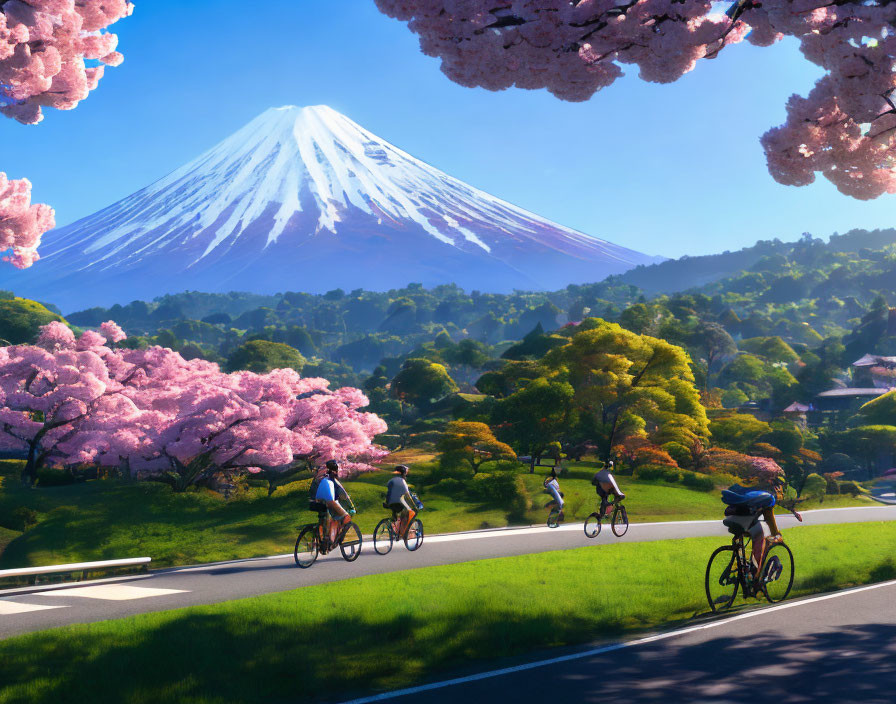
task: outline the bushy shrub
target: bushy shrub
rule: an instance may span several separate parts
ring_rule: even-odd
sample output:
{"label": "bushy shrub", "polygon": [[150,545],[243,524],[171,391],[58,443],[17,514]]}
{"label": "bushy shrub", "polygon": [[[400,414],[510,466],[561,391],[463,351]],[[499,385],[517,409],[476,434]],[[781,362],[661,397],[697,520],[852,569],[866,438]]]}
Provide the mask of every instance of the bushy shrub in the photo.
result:
{"label": "bushy shrub", "polygon": [[839,492],[842,494],[848,494],[853,497],[856,497],[862,494],[866,493],[866,491],[858,482],[851,480],[839,481]]}
{"label": "bushy shrub", "polygon": [[516,475],[505,472],[498,473],[481,473],[476,475],[467,484],[469,495],[475,500],[503,506],[510,502],[519,491]]}
{"label": "bushy shrub", "polygon": [[667,466],[646,465],[635,468],[634,477],[639,480],[650,481],[660,480],[672,483],[676,483],[681,481],[681,471]]}
{"label": "bushy shrub", "polygon": [[694,490],[707,492],[712,491],[715,487],[715,482],[712,476],[689,471],[681,471],[681,482],[683,486]]}
{"label": "bushy shrub", "polygon": [[38,470],[37,476],[38,478],[38,485],[44,487],[62,486],[75,483],[76,480],[72,473],[64,469],[44,467]]}
{"label": "bushy shrub", "polygon": [[507,509],[512,517],[521,517],[531,506],[531,501],[526,491],[523,480],[520,475],[507,472],[483,473],[478,474],[466,483],[467,495],[473,500],[501,507]]}
{"label": "bushy shrub", "polygon": [[680,443],[672,441],[664,444],[662,447],[672,458],[679,466],[689,466],[692,461],[692,455],[690,449]]}
{"label": "bushy shrub", "polygon": [[801,495],[802,498],[817,499],[823,502],[827,486],[826,480],[820,475],[816,473],[811,473],[806,478],[802,488]]}
{"label": "bushy shrub", "polygon": [[449,497],[455,498],[463,496],[467,490],[467,484],[460,480],[451,477],[442,479],[435,484],[431,486],[432,490]]}

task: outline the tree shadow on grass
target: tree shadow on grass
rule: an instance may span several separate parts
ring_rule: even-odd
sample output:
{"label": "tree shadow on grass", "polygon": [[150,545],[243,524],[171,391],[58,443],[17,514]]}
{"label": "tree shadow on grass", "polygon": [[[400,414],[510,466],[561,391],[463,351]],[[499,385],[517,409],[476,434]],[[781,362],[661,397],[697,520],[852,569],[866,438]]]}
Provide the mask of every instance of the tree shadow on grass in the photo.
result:
{"label": "tree shadow on grass", "polygon": [[[552,646],[558,633],[570,630],[553,617],[489,614],[489,623],[456,621],[453,614],[431,615],[406,613],[378,619],[375,605],[364,622],[335,613],[318,620],[301,618],[302,600],[295,596],[296,619],[285,627],[282,608],[277,619],[269,618],[259,601],[225,614],[194,612],[174,616],[164,614],[114,623],[114,634],[102,624],[51,631],[0,643],[0,700],[6,704],[138,702],[307,702],[338,701],[357,691],[381,690],[406,685],[467,662],[523,653],[534,645]],[[612,632],[620,631],[622,626],[608,619],[604,625]],[[580,641],[589,637],[583,624]]]}

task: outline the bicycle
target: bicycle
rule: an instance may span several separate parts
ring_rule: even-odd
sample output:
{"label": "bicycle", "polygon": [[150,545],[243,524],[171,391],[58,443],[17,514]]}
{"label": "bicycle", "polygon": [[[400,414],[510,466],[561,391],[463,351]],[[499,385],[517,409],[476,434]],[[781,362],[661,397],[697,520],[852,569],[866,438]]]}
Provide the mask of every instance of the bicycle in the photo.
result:
{"label": "bicycle", "polygon": [[[561,520],[561,515],[564,513],[562,508],[558,504],[555,499],[545,504],[545,508],[552,507],[548,514],[547,523],[548,528],[555,528],[559,527]],[[563,495],[561,492],[561,498]]]}
{"label": "bicycle", "polygon": [[[417,507],[414,519],[410,521],[402,536],[400,532],[401,515],[397,514],[390,518],[384,518],[376,526],[373,537],[375,551],[381,555],[386,555],[391,551],[394,541],[402,538],[408,551],[415,551],[423,544],[424,532],[422,521],[416,517],[423,508],[423,505],[415,494],[411,494]],[[383,508],[390,508],[384,502]]]}
{"label": "bicycle", "polygon": [[[760,568],[754,576],[751,557],[752,551],[752,540],[748,532],[758,521],[763,509],[759,509],[747,514],[751,520],[745,525],[744,516],[730,516],[724,519],[723,523],[733,535],[731,545],[718,547],[712,554],[707,565],[705,580],[705,591],[711,610],[717,612],[730,607],[740,590],[744,599],[764,596],[770,604],[785,600],[792,589],[795,573],[793,553],[783,541],[769,545],[767,540]],[[786,509],[801,521],[799,513],[791,506]],[[720,588],[719,593],[713,593],[716,587]]]}
{"label": "bicycle", "polygon": [[343,557],[348,562],[352,562],[359,557],[362,547],[362,535],[356,524],[352,521],[342,526],[334,541],[330,541],[327,527],[326,510],[315,509],[318,513],[318,521],[301,526],[294,550],[294,559],[299,568],[308,568],[314,563],[319,555],[326,555],[338,546]]}
{"label": "bicycle", "polygon": [[[627,532],[629,525],[629,521],[627,515],[627,511],[621,501],[616,500],[607,505],[607,509],[613,507],[612,515],[610,523],[613,534],[619,537],[623,537]],[[596,538],[601,532],[603,517],[600,512],[593,512],[586,519],[584,526],[585,535],[589,538]],[[603,515],[609,515],[608,511]]]}

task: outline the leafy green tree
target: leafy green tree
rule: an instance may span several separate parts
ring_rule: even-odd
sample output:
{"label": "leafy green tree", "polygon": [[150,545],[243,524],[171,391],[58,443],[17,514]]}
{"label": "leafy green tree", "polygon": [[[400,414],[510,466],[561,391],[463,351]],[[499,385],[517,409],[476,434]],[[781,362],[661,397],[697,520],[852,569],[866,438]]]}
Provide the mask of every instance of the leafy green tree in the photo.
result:
{"label": "leafy green tree", "polygon": [[764,358],[771,362],[781,362],[789,364],[799,361],[799,356],[790,345],[778,336],[772,336],[768,337],[760,337],[741,340],[738,346],[741,350],[749,352]]}
{"label": "leafy green tree", "polygon": [[576,414],[573,402],[575,392],[569,383],[541,377],[533,380],[522,388],[507,397],[496,402],[493,409],[492,424],[500,438],[511,445],[519,454],[528,456],[532,473],[538,459],[576,423]]}
{"label": "leafy green tree", "polygon": [[859,420],[862,425],[877,425],[896,426],[896,390],[887,393],[864,404],[858,411]]}
{"label": "leafy green tree", "polygon": [[22,298],[0,299],[0,339],[4,340],[4,344],[27,344],[33,342],[39,332],[40,327],[55,321],[66,323],[63,317],[52,312],[43,305],[35,301]]}
{"label": "leafy green tree", "polygon": [[696,345],[705,355],[709,372],[716,371],[723,362],[737,353],[737,346],[730,334],[719,323],[705,323],[698,328],[693,337]]}
{"label": "leafy green tree", "polygon": [[811,473],[806,478],[803,484],[800,492],[800,496],[805,498],[818,500],[823,502],[827,488],[827,483],[823,476],[816,473]]}
{"label": "leafy green tree", "polygon": [[572,336],[569,344],[551,351],[544,359],[545,366],[569,382],[574,391],[576,405],[589,419],[599,434],[605,455],[609,456],[614,446],[629,435],[662,434],[661,443],[676,441],[686,445],[694,439],[708,437],[708,420],[696,389],[688,355],[683,349],[656,338],[633,333],[616,324],[598,320]]}
{"label": "leafy green tree", "polygon": [[266,373],[276,369],[291,368],[301,372],[306,363],[305,358],[295,349],[285,344],[261,340],[252,340],[239,347],[229,356],[226,366],[229,371],[246,370],[258,373]]}
{"label": "leafy green tree", "polygon": [[409,402],[419,407],[426,407],[433,401],[443,397],[458,390],[457,385],[449,375],[445,366],[422,358],[412,358],[405,361],[401,369],[391,382],[391,394],[393,398]]}
{"label": "leafy green tree", "polygon": [[762,437],[771,432],[771,426],[767,423],[750,414],[738,413],[729,413],[711,420],[709,426],[712,438],[714,444],[727,449],[745,453]]}
{"label": "leafy green tree", "polygon": [[437,447],[442,454],[441,463],[445,466],[452,466],[460,462],[468,463],[475,475],[483,464],[487,462],[506,460],[515,460],[516,456],[511,447],[497,439],[488,425],[480,422],[453,421],[448,424],[438,443]]}

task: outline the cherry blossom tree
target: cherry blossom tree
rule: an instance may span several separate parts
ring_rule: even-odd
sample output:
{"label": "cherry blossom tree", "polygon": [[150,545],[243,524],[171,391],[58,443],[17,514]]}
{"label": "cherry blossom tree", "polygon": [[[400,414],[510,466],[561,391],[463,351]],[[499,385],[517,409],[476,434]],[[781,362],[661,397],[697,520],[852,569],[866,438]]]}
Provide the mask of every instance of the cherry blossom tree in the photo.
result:
{"label": "cherry blossom tree", "polygon": [[805,0],[735,0],[722,15],[709,0],[375,0],[383,12],[406,23],[419,37],[423,53],[441,58],[443,72],[458,84],[500,90],[513,86],[531,89],[545,88],[563,100],[583,101],[621,76],[624,64],[635,64],[643,80],[662,83],[675,81],[696,66],[698,60],[712,58],[728,45],[744,40],[763,47],[789,36],[798,39],[804,56],[826,72],[806,97],[792,96],[787,104],[787,121],[761,137],[770,173],[780,184],[807,185],[820,173],[845,194],[865,200],[896,191],[896,104],[893,99],[896,75],[896,6],[886,0],[845,1]]}
{"label": "cherry blossom tree", "polygon": [[[112,24],[132,13],[133,5],[127,0],[0,0],[0,113],[29,126],[42,121],[44,107],[66,110],[73,109],[96,88],[107,66],[118,66],[124,58],[116,50],[118,38],[105,30]],[[31,205],[31,183],[26,180],[11,180],[0,171],[0,251],[12,249],[13,255],[3,258],[19,268],[26,268],[38,259],[37,250],[42,234],[55,226],[53,212],[49,205]]]}
{"label": "cherry blossom tree", "polygon": [[377,415],[360,410],[369,403],[363,393],[353,388],[330,389],[326,379],[302,379],[294,369],[279,369],[263,375],[250,372],[222,373],[217,365],[200,359],[186,360],[174,350],[158,347],[136,350],[113,347],[125,337],[120,327],[110,320],[97,331],[87,330],[78,337],[61,322],[44,326],[36,345],[0,348],[0,448],[26,451],[28,458],[22,479],[33,483],[41,466],[99,465],[139,478],[161,480],[180,491],[217,473],[259,472],[269,481],[269,492],[316,461],[342,460],[344,473],[366,471],[387,452],[373,444],[374,436],[387,430],[386,424]]}
{"label": "cherry blossom tree", "polygon": [[4,173],[0,171],[0,251],[12,250],[12,255],[3,258],[19,268],[27,268],[37,259],[37,250],[43,233],[55,226],[54,212],[48,205],[31,203],[31,183],[26,179],[10,181]]}
{"label": "cherry blossom tree", "polygon": [[63,445],[78,434],[81,427],[96,409],[101,399],[116,392],[119,386],[109,375],[103,356],[94,349],[92,335],[79,344],[70,330],[61,323],[54,322],[44,327],[37,344],[0,348],[0,448],[26,451],[28,455],[21,480],[34,484],[38,468],[44,464],[66,464],[67,460]]}

